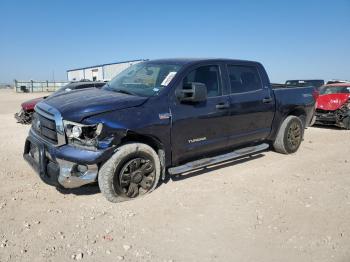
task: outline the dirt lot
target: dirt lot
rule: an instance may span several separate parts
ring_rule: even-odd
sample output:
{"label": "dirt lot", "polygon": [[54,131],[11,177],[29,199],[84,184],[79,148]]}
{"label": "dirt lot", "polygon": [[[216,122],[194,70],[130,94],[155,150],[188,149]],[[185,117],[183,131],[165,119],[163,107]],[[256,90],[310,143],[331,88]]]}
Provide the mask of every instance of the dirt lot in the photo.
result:
{"label": "dirt lot", "polygon": [[0,94],[0,179],[0,261],[68,261],[72,260],[95,261],[291,261],[350,261],[350,132],[338,129],[310,128],[306,131],[305,139],[298,153],[288,156],[266,151],[254,158],[231,162],[208,170],[177,177],[162,185],[150,195],[138,200],[115,204],[106,201],[95,186],[88,186],[81,189],[61,192],[52,187],[45,185],[22,159],[22,149],[29,127],[17,124],[13,116],[22,101],[42,94],[19,94],[2,90]]}

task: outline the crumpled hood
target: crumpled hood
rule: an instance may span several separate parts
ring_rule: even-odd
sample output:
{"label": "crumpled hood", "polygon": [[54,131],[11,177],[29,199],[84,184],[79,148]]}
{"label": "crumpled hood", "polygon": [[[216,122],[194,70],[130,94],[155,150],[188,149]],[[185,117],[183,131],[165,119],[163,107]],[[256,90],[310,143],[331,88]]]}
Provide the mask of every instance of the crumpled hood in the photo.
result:
{"label": "crumpled hood", "polygon": [[47,97],[41,97],[33,99],[23,102],[21,105],[21,107],[25,110],[34,110],[35,105],[45,99]]}
{"label": "crumpled hood", "polygon": [[84,118],[101,113],[138,106],[144,103],[148,98],[145,97],[135,96],[104,90],[93,88],[89,89],[77,90],[49,97],[43,102],[57,109],[62,115],[63,119],[77,122],[81,122]]}
{"label": "crumpled hood", "polygon": [[334,110],[338,109],[344,105],[348,100],[350,98],[350,94],[340,93],[338,94],[334,94],[320,95],[317,100],[317,107],[318,109],[327,110]]}

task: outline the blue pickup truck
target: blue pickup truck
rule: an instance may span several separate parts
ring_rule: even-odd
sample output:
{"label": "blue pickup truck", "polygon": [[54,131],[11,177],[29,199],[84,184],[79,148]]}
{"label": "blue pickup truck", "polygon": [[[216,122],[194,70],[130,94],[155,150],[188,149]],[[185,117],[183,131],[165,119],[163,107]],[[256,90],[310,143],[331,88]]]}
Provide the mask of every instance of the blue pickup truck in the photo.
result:
{"label": "blue pickup truck", "polygon": [[287,155],[297,151],[302,141],[304,130],[310,122],[315,108],[314,88],[272,88],[267,74],[263,66],[257,62],[225,59],[164,59],[143,62],[132,66],[119,74],[101,89],[89,89],[73,91],[47,98],[36,106],[31,129],[25,143],[24,157],[45,182],[58,187],[73,188],[87,184],[97,182],[103,195],[111,202],[118,202],[139,197],[154,190],[161,180],[173,174],[179,174],[233,159],[256,154],[271,147],[276,151]]}

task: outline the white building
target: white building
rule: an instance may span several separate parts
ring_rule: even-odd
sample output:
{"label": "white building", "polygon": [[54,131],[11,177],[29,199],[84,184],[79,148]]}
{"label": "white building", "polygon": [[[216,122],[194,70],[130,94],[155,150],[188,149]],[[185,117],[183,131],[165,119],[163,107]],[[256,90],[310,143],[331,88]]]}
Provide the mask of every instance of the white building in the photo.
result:
{"label": "white building", "polygon": [[78,81],[83,79],[87,79],[93,81],[108,81],[110,80],[116,75],[130,66],[134,64],[139,63],[146,60],[140,59],[139,60],[135,60],[119,62],[99,65],[87,67],[68,70],[67,71],[67,77],[68,81]]}

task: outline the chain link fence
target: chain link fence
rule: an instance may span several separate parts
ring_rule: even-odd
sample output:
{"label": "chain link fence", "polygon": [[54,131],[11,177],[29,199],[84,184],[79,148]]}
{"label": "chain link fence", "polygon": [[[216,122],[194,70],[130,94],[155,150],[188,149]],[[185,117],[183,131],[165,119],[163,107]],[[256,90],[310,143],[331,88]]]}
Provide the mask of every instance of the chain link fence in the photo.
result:
{"label": "chain link fence", "polygon": [[21,81],[15,80],[14,83],[14,87],[16,92],[21,92],[25,93],[34,92],[53,92],[57,90],[68,83],[69,82],[63,81],[57,81],[53,82],[47,81]]}

